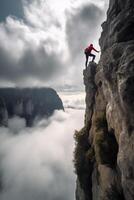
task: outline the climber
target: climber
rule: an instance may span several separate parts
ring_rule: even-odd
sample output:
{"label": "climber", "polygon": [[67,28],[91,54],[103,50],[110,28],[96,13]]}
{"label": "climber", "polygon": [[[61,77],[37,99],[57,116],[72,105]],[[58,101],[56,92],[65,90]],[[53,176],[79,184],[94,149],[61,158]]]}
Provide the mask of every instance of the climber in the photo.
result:
{"label": "climber", "polygon": [[100,52],[96,50],[93,46],[93,44],[90,44],[84,51],[84,52],[86,56],[86,60],[85,65],[87,69],[88,60],[89,56],[94,58],[91,59],[93,60],[91,61],[94,62],[96,56],[93,54],[91,54],[92,49],[93,50],[97,52],[98,53]]}

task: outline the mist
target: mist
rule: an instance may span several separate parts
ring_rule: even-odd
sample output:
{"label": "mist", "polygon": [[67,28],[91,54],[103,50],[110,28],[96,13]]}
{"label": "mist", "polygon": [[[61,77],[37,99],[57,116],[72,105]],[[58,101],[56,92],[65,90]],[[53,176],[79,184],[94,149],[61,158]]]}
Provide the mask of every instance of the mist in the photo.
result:
{"label": "mist", "polygon": [[52,117],[48,119],[44,119],[35,124],[33,128],[26,128],[24,120],[16,117],[9,121],[9,128],[0,128],[0,166],[1,188],[0,199],[3,200],[48,200],[69,200],[74,199],[75,187],[75,176],[73,166],[73,154],[74,144],[73,135],[75,129],[79,129],[83,126],[83,122],[84,110],[67,109],[66,112],[60,111],[55,111]]}

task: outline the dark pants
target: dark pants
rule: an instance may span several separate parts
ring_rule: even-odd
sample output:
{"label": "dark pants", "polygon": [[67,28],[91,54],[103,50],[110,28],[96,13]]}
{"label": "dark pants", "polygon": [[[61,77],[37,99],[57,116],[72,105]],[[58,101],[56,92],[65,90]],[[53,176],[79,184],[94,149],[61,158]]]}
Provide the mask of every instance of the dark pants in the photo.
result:
{"label": "dark pants", "polygon": [[89,53],[85,53],[86,57],[86,60],[85,65],[87,69],[88,61],[89,56],[94,58],[92,58],[92,62],[94,62],[96,56],[93,54]]}

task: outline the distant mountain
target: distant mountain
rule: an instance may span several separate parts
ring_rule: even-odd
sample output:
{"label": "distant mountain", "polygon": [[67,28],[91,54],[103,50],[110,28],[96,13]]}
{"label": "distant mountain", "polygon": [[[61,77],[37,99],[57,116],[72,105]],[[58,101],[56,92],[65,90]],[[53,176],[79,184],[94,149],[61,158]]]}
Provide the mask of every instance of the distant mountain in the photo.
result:
{"label": "distant mountain", "polygon": [[63,104],[60,98],[54,89],[50,88],[22,88],[24,89],[16,88],[0,88],[0,126],[5,125],[3,126],[8,126],[8,119],[13,117],[14,116],[18,116],[26,119],[26,122],[27,126],[32,126],[33,122],[36,118],[42,118],[51,116],[55,109],[56,110],[62,110],[64,109]]}

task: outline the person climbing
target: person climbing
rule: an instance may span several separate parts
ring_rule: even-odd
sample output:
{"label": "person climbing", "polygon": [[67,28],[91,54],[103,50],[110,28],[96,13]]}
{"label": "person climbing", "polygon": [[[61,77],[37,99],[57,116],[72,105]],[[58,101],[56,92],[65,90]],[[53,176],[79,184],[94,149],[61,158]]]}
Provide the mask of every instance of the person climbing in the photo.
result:
{"label": "person climbing", "polygon": [[90,52],[93,50],[98,53],[100,52],[96,50],[93,46],[93,44],[90,44],[84,51],[84,52],[86,56],[86,60],[85,65],[87,69],[88,60],[89,56],[94,58],[91,59],[93,60],[91,61],[94,62],[96,56]]}

